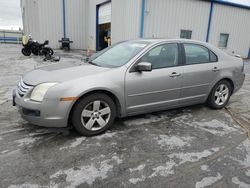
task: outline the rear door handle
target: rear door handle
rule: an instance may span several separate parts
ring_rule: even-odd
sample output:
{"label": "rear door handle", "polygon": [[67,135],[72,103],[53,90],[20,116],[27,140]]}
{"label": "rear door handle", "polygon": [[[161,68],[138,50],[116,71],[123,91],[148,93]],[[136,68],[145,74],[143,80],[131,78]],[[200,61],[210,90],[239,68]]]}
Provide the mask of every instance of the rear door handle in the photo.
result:
{"label": "rear door handle", "polygon": [[174,77],[178,77],[182,74],[175,72],[173,72],[168,76],[174,78]]}
{"label": "rear door handle", "polygon": [[221,70],[217,67],[215,67],[211,70],[215,72],[219,71]]}

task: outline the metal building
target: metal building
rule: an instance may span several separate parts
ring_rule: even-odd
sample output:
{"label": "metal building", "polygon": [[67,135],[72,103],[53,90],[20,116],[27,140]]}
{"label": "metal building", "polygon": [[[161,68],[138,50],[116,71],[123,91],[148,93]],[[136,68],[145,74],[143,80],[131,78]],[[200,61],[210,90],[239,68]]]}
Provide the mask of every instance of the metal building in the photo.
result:
{"label": "metal building", "polygon": [[246,58],[250,58],[250,3],[242,4],[232,0],[52,0],[21,0],[21,6],[22,12],[24,33],[27,35],[31,34],[37,40],[42,41],[46,39],[50,39],[50,45],[55,48],[59,48],[61,44],[57,41],[63,38],[70,38],[73,42],[70,48],[77,49],[85,49],[100,50],[108,45],[108,38],[111,37],[111,43],[134,38],[145,37],[189,38],[197,40],[207,41],[221,48],[230,53],[234,52]]}

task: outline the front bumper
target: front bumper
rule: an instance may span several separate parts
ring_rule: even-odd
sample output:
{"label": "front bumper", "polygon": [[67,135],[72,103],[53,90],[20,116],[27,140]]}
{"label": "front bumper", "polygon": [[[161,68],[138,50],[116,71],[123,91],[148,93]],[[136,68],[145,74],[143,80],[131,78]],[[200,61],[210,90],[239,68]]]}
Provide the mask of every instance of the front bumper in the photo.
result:
{"label": "front bumper", "polygon": [[40,103],[40,102],[31,101],[30,99],[24,97],[20,97],[20,95],[15,91],[17,90],[13,90],[13,106],[17,105],[19,107],[19,111],[23,119],[24,119],[32,124],[47,127],[66,127],[68,124],[68,119],[70,110],[72,106],[71,101],[66,101],[52,100],[44,99],[44,101]]}

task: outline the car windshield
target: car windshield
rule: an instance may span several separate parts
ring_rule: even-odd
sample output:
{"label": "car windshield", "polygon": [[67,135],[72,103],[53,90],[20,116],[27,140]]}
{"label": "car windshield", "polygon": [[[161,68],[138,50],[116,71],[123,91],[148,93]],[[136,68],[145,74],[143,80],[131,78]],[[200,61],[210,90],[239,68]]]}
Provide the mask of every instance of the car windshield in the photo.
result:
{"label": "car windshield", "polygon": [[105,49],[95,54],[89,59],[89,63],[99,66],[104,67],[119,67],[125,64],[141,51],[149,44],[149,42],[139,41],[126,41],[128,42],[124,42],[116,44]]}

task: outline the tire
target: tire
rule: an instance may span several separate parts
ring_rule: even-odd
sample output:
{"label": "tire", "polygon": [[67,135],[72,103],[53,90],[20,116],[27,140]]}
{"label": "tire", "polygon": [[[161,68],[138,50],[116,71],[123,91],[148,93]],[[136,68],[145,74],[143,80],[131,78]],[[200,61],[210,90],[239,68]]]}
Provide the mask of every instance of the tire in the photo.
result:
{"label": "tire", "polygon": [[45,56],[50,56],[51,57],[54,53],[52,49],[48,47],[44,47],[41,54]]}
{"label": "tire", "polygon": [[31,55],[31,51],[25,48],[21,48],[23,49],[21,51],[24,56],[30,56]]}
{"label": "tire", "polygon": [[221,80],[214,86],[208,98],[208,102],[207,100],[209,106],[214,109],[220,109],[226,106],[229,100],[232,93],[232,85],[226,80]]}
{"label": "tire", "polygon": [[49,48],[47,48],[48,52],[48,53],[51,57],[54,53],[53,49]]}
{"label": "tire", "polygon": [[114,102],[110,97],[105,94],[100,93],[96,93],[94,94],[88,95],[77,102],[73,109],[72,114],[72,123],[76,130],[81,134],[85,136],[90,136],[97,135],[104,132],[113,124],[116,114],[116,107]]}

